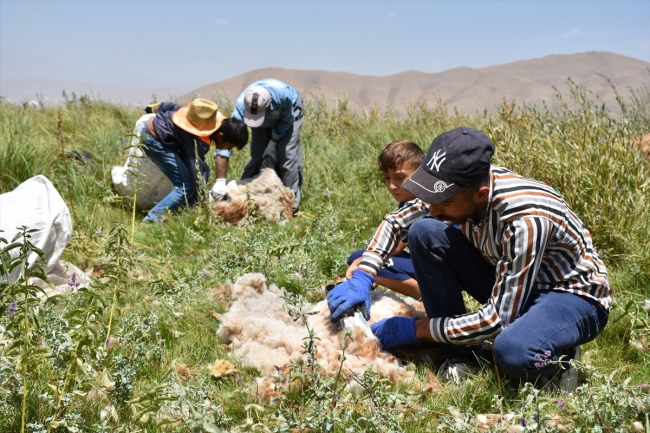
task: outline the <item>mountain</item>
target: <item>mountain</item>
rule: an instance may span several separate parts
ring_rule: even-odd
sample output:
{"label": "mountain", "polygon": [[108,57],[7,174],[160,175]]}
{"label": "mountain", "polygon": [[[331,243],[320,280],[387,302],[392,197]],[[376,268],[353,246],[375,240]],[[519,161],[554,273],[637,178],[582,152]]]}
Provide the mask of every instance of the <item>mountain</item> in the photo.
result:
{"label": "mountain", "polygon": [[618,110],[614,92],[601,74],[609,78],[623,97],[629,95],[629,88],[650,87],[650,63],[609,52],[588,52],[568,55],[556,55],[481,68],[460,67],[436,73],[408,71],[388,76],[365,76],[344,72],[267,68],[250,71],[222,81],[206,85],[188,93],[189,87],[182,88],[126,85],[122,87],[113,85],[104,85],[71,79],[67,80],[59,79],[65,71],[53,74],[51,79],[12,78],[0,80],[0,95],[14,102],[39,99],[47,103],[63,103],[62,90],[72,97],[72,92],[119,104],[142,106],[150,103],[154,93],[159,101],[174,99],[180,102],[188,102],[194,97],[199,96],[217,100],[224,98],[233,101],[247,85],[258,79],[273,77],[291,84],[305,96],[323,97],[329,106],[334,106],[337,97],[345,95],[352,109],[360,113],[375,105],[381,109],[391,106],[400,116],[406,113],[406,104],[425,100],[431,108],[436,106],[439,99],[445,102],[449,109],[457,108],[465,113],[474,113],[485,108],[491,111],[504,100],[540,104],[544,101],[550,105],[556,104],[554,85],[562,92],[565,100],[569,99],[567,82],[568,78],[596,93],[614,110]]}
{"label": "mountain", "polygon": [[113,103],[122,105],[145,106],[151,102],[154,94],[159,101],[171,99],[180,94],[187,92],[188,88],[177,88],[168,86],[150,87],[126,87],[111,85],[100,85],[86,81],[55,79],[15,78],[0,80],[0,95],[12,102],[19,103],[30,100],[39,101],[47,105],[57,105],[65,102],[61,92],[65,91],[70,98],[74,92],[77,97],[86,95],[95,100],[109,101]]}
{"label": "mountain", "polygon": [[616,95],[602,75],[609,78],[620,94],[624,96],[630,95],[628,88],[650,87],[650,63],[609,52],[589,52],[567,55],[551,55],[540,58],[481,68],[461,67],[437,73],[427,73],[416,71],[408,71],[384,77],[358,75],[346,72],[334,72],[315,70],[294,70],[278,68],[267,68],[250,71],[225,80],[204,86],[176,99],[183,104],[198,96],[216,100],[223,98],[233,101],[247,85],[258,79],[273,77],[292,85],[304,96],[311,95],[324,98],[331,107],[338,96],[346,96],[353,110],[361,112],[376,104],[381,110],[390,105],[397,114],[406,114],[406,103],[426,101],[430,107],[436,106],[439,99],[445,102],[449,109],[457,108],[465,113],[474,113],[485,108],[492,110],[504,100],[511,101],[554,105],[556,101],[554,86],[562,92],[565,100],[569,99],[567,79],[596,93],[612,110],[617,110]]}

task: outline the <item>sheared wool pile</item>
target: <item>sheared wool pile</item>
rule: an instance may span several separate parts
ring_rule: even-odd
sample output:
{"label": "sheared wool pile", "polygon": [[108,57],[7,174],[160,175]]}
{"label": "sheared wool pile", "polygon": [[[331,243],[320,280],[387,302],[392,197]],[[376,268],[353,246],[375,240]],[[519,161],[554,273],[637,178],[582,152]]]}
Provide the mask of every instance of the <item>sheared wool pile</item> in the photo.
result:
{"label": "sheared wool pile", "polygon": [[[288,313],[280,290],[274,285],[267,287],[263,274],[247,274],[237,279],[229,291],[233,301],[230,311],[221,315],[221,324],[217,333],[223,343],[232,344],[233,352],[245,366],[258,369],[264,378],[270,379],[280,371],[285,371],[291,362],[302,356],[304,339],[309,336],[307,328],[301,320],[295,321]],[[382,350],[376,339],[369,339],[359,330],[354,332],[354,341],[348,340],[342,372],[348,378],[352,373],[361,374],[368,368],[373,368],[380,376],[397,382],[412,378],[413,374],[392,355]],[[308,317],[308,327],[314,331],[317,359],[325,374],[336,374],[340,368],[342,351],[341,342],[342,332],[336,324],[331,323],[329,310],[325,300],[313,305],[305,305],[302,311],[318,313]],[[371,323],[396,315],[425,317],[422,304],[408,298],[400,298],[381,290],[372,291]],[[262,380],[257,384],[271,388],[272,380]]]}
{"label": "sheared wool pile", "polygon": [[248,213],[251,207],[255,208],[266,217],[275,221],[284,222],[292,219],[293,213],[294,194],[289,188],[285,187],[273,169],[268,168],[262,170],[260,175],[249,182],[244,184],[238,184],[236,180],[229,182],[227,186],[229,191],[227,200],[216,202],[213,209],[214,213],[223,220],[230,223],[240,223]]}

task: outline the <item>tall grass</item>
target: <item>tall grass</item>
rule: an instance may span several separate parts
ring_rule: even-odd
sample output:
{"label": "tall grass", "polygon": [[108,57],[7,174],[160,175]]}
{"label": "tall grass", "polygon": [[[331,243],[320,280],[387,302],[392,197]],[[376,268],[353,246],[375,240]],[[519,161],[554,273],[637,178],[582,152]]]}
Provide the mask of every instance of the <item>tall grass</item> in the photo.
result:
{"label": "tall grass", "polygon": [[[47,175],[67,202],[68,186],[57,131],[57,110],[62,114],[61,132],[67,152],[89,152],[93,158],[69,156],[67,169],[72,197],[79,219],[79,227],[63,258],[86,268],[103,269],[107,281],[77,295],[49,300],[39,305],[38,327],[30,326],[33,346],[43,348],[27,391],[22,393],[14,356],[2,349],[7,336],[0,332],[0,431],[16,431],[21,424],[22,397],[26,399],[27,427],[33,431],[161,431],[216,431],[214,426],[231,431],[284,428],[274,413],[289,419],[293,410],[305,412],[307,397],[284,400],[281,409],[255,406],[249,390],[257,373],[243,368],[241,375],[214,382],[204,368],[216,359],[230,357],[214,334],[219,324],[213,312],[222,313],[228,306],[208,296],[215,287],[248,272],[260,272],[290,292],[312,301],[323,299],[322,287],[343,273],[348,253],[363,246],[382,217],[396,206],[385,190],[375,159],[386,143],[410,138],[426,150],[437,135],[462,124],[486,131],[496,145],[494,163],[549,184],[559,191],[587,225],[610,270],[615,289],[615,302],[610,322],[603,335],[586,347],[595,382],[593,393],[573,398],[563,416],[584,427],[616,430],[639,420],[638,413],[626,406],[601,415],[592,413],[591,402],[637,393],[633,385],[650,378],[650,354],[634,349],[632,341],[648,341],[647,312],[638,306],[650,293],[650,212],[649,208],[650,164],[633,145],[634,139],[650,131],[650,93],[647,88],[634,90],[628,100],[619,99],[622,114],[615,114],[586,89],[571,84],[569,95],[557,95],[561,103],[553,108],[503,102],[494,115],[487,112],[470,115],[450,110],[442,102],[431,108],[425,103],[409,105],[405,119],[374,107],[363,113],[353,113],[344,98],[331,105],[319,98],[307,98],[302,137],[305,174],[301,212],[293,222],[282,226],[253,216],[239,228],[216,222],[205,205],[183,210],[167,219],[162,226],[136,224],[132,243],[115,227],[130,226],[131,212],[111,190],[110,167],[124,163],[129,135],[141,111],[82,98],[70,100],[65,107],[36,109],[0,103],[0,192],[7,192],[35,174]],[[512,412],[531,420],[542,415],[539,405],[553,402],[485,371],[461,388],[449,387],[436,394],[410,397],[399,387],[391,388],[370,376],[362,378],[376,401],[400,406],[403,412],[375,417],[378,411],[363,412],[373,401],[358,400],[354,412],[332,414],[338,432],[360,426],[367,431],[431,431],[436,425],[443,431],[474,431],[464,422],[480,412]],[[316,396],[329,396],[332,383],[311,371]],[[247,149],[232,155],[230,177],[240,174],[247,159]],[[193,382],[179,377],[174,368],[184,363],[196,378]],[[0,328],[12,320],[0,304]],[[233,106],[229,101],[218,101],[227,114]]]}

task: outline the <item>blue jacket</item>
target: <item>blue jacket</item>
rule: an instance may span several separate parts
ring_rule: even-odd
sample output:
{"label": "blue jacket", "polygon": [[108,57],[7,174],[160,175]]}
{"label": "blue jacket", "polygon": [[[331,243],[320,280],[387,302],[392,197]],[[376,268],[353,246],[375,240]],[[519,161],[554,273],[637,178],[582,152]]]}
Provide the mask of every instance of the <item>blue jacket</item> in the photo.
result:
{"label": "blue jacket", "polygon": [[209,150],[210,146],[205,143],[192,134],[175,125],[172,120],[173,113],[183,106],[172,103],[164,103],[159,106],[158,111],[153,120],[153,125],[157,140],[169,149],[178,153],[189,172],[190,176],[194,183],[194,187],[198,189],[197,175],[196,166],[207,183],[209,175],[209,167],[205,160],[205,155]]}
{"label": "blue jacket", "polygon": [[244,96],[247,89],[253,86],[260,86],[266,89],[270,92],[272,100],[269,109],[266,113],[264,123],[259,127],[264,128],[273,128],[271,137],[275,140],[282,138],[287,132],[294,122],[293,106],[297,102],[298,92],[293,88],[287,84],[272,78],[266,78],[253,83],[244,90],[237,99],[236,106],[231,116],[243,121],[244,111]]}

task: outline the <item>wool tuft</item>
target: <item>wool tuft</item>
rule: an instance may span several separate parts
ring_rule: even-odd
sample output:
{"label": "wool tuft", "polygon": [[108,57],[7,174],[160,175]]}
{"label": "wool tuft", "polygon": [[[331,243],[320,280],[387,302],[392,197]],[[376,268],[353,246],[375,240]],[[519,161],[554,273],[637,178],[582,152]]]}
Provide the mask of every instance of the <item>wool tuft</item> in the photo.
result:
{"label": "wool tuft", "polygon": [[262,170],[261,174],[247,183],[239,184],[234,180],[227,184],[230,201],[221,201],[214,204],[213,213],[227,223],[240,223],[251,210],[256,210],[269,219],[280,222],[285,222],[291,220],[293,216],[294,193],[283,184],[273,169],[268,168]]}

